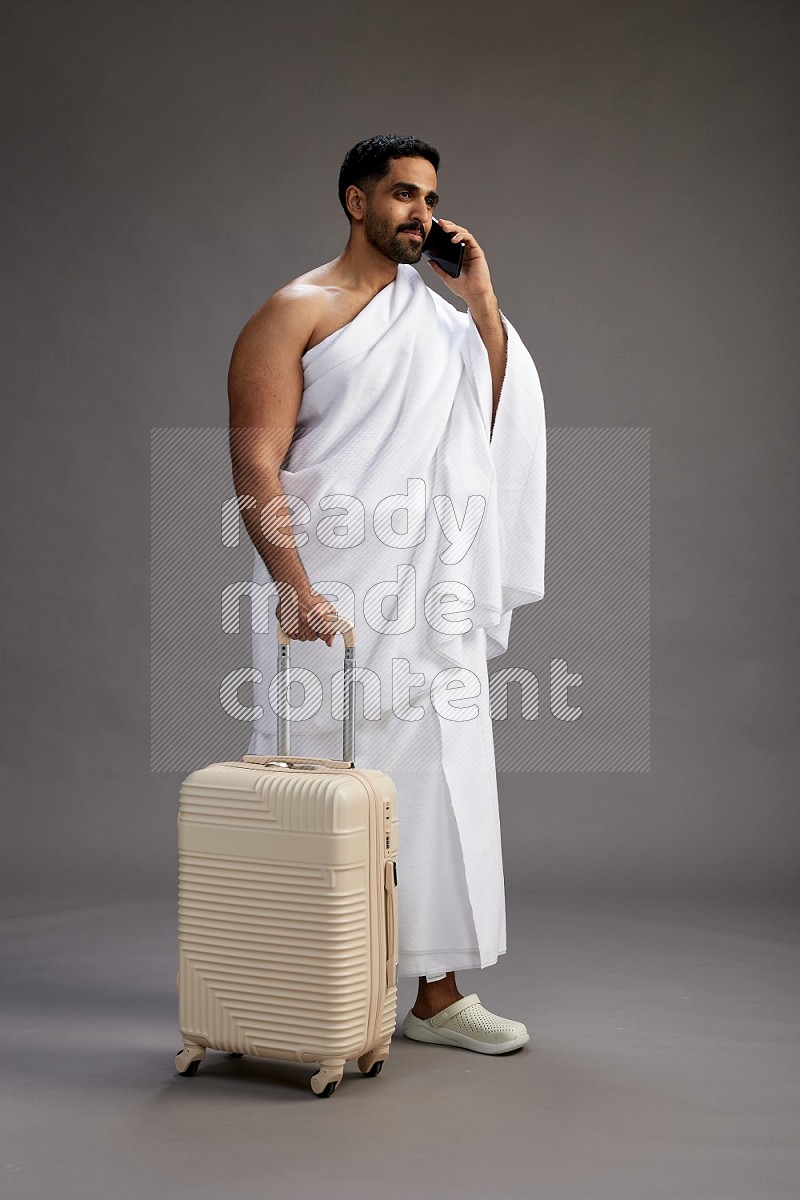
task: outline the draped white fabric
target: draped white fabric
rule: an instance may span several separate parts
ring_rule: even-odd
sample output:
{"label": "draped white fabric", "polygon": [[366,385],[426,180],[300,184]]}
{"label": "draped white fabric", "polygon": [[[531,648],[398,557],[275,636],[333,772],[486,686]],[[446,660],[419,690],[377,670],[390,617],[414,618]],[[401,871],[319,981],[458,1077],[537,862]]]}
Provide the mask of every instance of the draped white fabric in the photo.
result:
{"label": "draped white fabric", "polygon": [[[308,351],[303,358],[304,389],[294,437],[281,469],[281,483],[292,504],[297,547],[310,580],[356,627],[359,686],[356,728],[356,762],[388,772],[399,787],[398,893],[400,920],[399,974],[413,975],[491,965],[506,950],[505,901],[487,661],[507,649],[512,609],[541,599],[544,592],[546,434],[542,393],[534,362],[507,319],[508,359],[495,424],[490,438],[492,400],[489,358],[473,320],[428,288],[412,266],[399,264],[396,277],[351,322]],[[292,752],[304,755],[341,755],[341,637],[333,644],[292,642],[292,699]],[[253,638],[257,716],[248,752],[276,753],[275,677],[275,597],[272,593],[257,609]],[[266,568],[256,553],[253,579],[269,593],[274,591]]]}

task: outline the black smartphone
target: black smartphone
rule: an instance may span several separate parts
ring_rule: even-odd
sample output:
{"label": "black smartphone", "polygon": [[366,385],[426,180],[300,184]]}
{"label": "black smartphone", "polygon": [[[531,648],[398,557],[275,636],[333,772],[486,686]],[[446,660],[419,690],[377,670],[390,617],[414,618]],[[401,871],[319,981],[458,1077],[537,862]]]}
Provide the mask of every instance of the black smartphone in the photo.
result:
{"label": "black smartphone", "polygon": [[431,259],[445,271],[451,277],[458,278],[461,272],[463,258],[465,246],[463,242],[453,242],[451,234],[446,233],[434,217],[428,234],[423,245],[422,254]]}

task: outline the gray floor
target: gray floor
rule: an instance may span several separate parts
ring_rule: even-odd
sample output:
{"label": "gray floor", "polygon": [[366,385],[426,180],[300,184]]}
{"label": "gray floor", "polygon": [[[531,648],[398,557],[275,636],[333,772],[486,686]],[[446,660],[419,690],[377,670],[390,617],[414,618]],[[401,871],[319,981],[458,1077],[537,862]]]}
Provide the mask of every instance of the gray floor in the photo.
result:
{"label": "gray floor", "polygon": [[[800,963],[798,911],[778,902],[559,900],[508,895],[509,952],[495,967],[458,976],[461,992],[478,991],[486,1008],[527,1022],[533,1039],[521,1052],[498,1058],[396,1038],[382,1075],[364,1079],[353,1062],[334,1097],[321,1101],[308,1088],[311,1067],[210,1055],[194,1080],[174,1076],[171,1059],[176,1049],[174,910],[170,903],[144,903],[31,912],[4,919],[2,1126],[0,1181],[4,1200],[176,1200],[185,1198],[448,1197],[554,1200],[795,1200],[800,1190],[798,1034]],[[401,980],[399,1020],[413,1001],[415,982]]]}

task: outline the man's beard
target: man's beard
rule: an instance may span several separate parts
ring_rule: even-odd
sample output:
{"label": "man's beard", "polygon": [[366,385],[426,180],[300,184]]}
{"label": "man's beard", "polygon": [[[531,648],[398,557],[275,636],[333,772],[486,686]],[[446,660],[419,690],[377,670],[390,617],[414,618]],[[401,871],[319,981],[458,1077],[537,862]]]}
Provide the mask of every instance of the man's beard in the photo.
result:
{"label": "man's beard", "polygon": [[[421,259],[423,243],[412,240],[406,234],[398,233],[389,222],[367,210],[364,222],[364,229],[368,241],[392,262],[414,264]],[[424,229],[420,231],[424,239]],[[419,229],[419,225],[413,227]]]}

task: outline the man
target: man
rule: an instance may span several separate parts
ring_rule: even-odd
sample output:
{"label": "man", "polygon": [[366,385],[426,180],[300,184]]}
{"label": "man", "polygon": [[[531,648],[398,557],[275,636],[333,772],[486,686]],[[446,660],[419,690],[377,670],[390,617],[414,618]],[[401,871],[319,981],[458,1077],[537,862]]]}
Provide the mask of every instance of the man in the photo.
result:
{"label": "man", "polygon": [[[525,1024],[496,1016],[457,988],[454,970],[488,966],[506,949],[503,875],[486,660],[506,650],[513,607],[543,597],[546,423],[536,366],[499,308],[484,251],[467,228],[442,218],[441,227],[465,248],[462,275],[454,280],[432,262],[429,266],[467,307],[464,315],[426,286],[416,270],[437,204],[438,151],[416,138],[379,135],[350,149],[339,173],[339,198],[351,228],[342,254],[281,287],[246,324],[234,347],[229,376],[231,447],[236,494],[254,498],[241,514],[255,547],[254,581],[274,584],[275,616],[300,647],[292,665],[308,678],[324,676],[339,611],[355,624],[364,679],[364,714],[358,714],[356,746],[360,763],[387,771],[399,788],[399,974],[418,977],[418,997],[402,1026],[407,1037],[499,1055],[528,1042]],[[253,686],[259,716],[248,751],[275,754],[275,718],[267,687],[274,658],[274,634],[253,633],[254,661],[263,682]],[[335,721],[325,721],[321,683],[319,695],[292,716],[293,752],[311,755],[330,753]],[[430,681],[429,705],[411,701],[411,691]],[[387,615],[385,601],[396,601],[396,615]],[[311,569],[311,584],[297,546]],[[467,690],[453,700],[453,685]]]}

